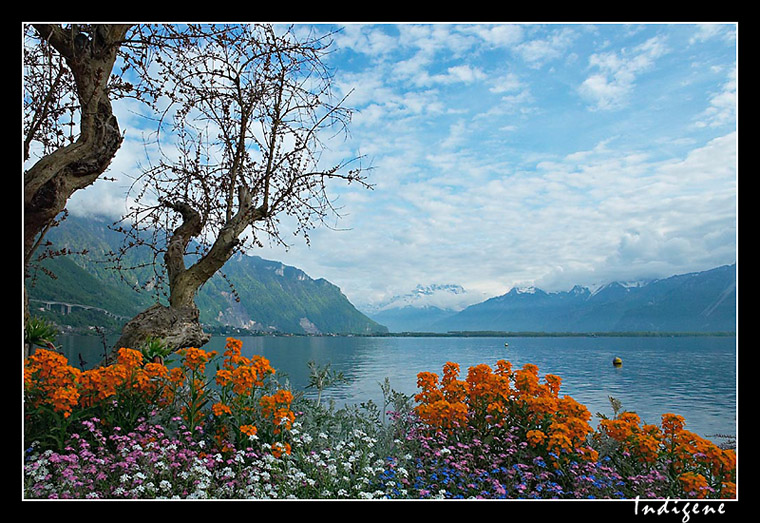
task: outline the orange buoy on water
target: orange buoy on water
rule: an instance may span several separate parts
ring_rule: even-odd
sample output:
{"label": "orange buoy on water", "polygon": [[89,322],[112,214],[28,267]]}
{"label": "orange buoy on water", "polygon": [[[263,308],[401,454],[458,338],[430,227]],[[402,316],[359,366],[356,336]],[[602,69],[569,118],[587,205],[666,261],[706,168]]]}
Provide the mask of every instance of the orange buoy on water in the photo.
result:
{"label": "orange buoy on water", "polygon": [[618,357],[615,357],[612,362],[614,366],[618,367],[622,366],[622,359]]}

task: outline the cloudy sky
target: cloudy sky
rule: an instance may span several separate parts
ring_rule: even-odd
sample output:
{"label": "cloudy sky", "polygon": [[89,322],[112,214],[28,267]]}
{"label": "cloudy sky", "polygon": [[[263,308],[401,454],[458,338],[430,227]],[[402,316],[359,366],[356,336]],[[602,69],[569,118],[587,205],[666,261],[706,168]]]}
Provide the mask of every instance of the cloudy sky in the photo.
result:
{"label": "cloudy sky", "polygon": [[[457,284],[467,289],[470,303],[507,292],[514,286],[534,285],[548,291],[568,290],[575,284],[592,286],[609,281],[661,277],[735,263],[737,250],[737,27],[733,24],[406,24],[316,25],[317,30],[337,30],[328,64],[334,71],[337,95],[353,91],[346,104],[355,109],[349,141],[332,144],[329,155],[362,153],[372,165],[369,179],[375,189],[334,187],[343,216],[334,226],[313,231],[310,246],[295,238],[290,249],[268,248],[251,253],[301,268],[312,277],[331,280],[360,308],[428,284]],[[125,207],[115,184],[99,183],[75,196],[68,207],[74,213],[102,212]],[[126,169],[140,145],[128,139],[112,167],[112,175]]]}

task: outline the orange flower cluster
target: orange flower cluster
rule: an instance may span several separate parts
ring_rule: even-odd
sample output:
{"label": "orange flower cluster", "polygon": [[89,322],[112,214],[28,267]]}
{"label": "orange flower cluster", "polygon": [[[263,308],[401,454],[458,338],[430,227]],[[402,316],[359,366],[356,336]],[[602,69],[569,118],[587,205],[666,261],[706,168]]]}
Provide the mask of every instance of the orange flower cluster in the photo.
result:
{"label": "orange flower cluster", "polygon": [[275,442],[272,446],[272,455],[276,458],[280,458],[284,454],[291,455],[291,445],[288,443]]}
{"label": "orange flower cluster", "polygon": [[614,419],[605,419],[600,422],[600,426],[608,436],[620,443],[622,450],[629,453],[638,460],[647,463],[653,463],[658,459],[663,436],[658,426],[646,424],[640,427],[640,419],[637,414],[630,412],[624,412]]}
{"label": "orange flower cluster", "polygon": [[483,431],[499,426],[510,425],[521,427],[528,442],[534,447],[547,451],[557,457],[570,453],[581,455],[586,459],[597,459],[597,453],[586,444],[588,435],[593,431],[588,422],[592,414],[584,407],[569,396],[559,397],[561,378],[548,374],[542,383],[539,378],[537,365],[525,364],[522,369],[514,370],[508,361],[501,360],[496,363],[495,370],[484,364],[470,367],[466,380],[458,380],[459,365],[447,361],[443,369],[443,377],[439,383],[437,374],[427,372],[419,373],[417,383],[421,391],[414,396],[418,404],[414,409],[422,421],[438,430],[446,430],[467,425]]}
{"label": "orange flower cluster", "polygon": [[256,435],[257,431],[257,427],[256,427],[252,425],[241,425],[240,428],[241,433],[245,434],[247,436],[251,437]]}
{"label": "orange flower cluster", "polygon": [[225,349],[223,367],[216,372],[216,383],[222,387],[232,384],[233,392],[238,395],[251,395],[256,387],[262,387],[266,376],[275,372],[266,358],[258,355],[248,358],[241,355],[242,341],[228,337]]}
{"label": "orange flower cluster", "polygon": [[455,363],[447,362],[444,366],[444,377],[439,387],[437,374],[424,372],[418,374],[417,384],[421,391],[415,398],[419,404],[416,408],[417,415],[426,423],[436,428],[447,429],[466,424],[468,411],[466,402],[467,383],[457,379],[460,367]]}
{"label": "orange flower cluster", "polygon": [[217,355],[217,351],[212,351],[208,352],[202,349],[191,347],[177,351],[179,355],[183,356],[184,360],[183,365],[195,372],[201,373],[205,372],[205,365]]}
{"label": "orange flower cluster", "polygon": [[511,384],[512,370],[511,363],[500,359],[496,365],[496,369],[492,371],[488,365],[482,364],[469,368],[466,381],[468,389],[468,404],[473,409],[470,416],[471,422],[483,428],[488,426],[501,424],[508,413],[508,407],[512,392]]}
{"label": "orange flower cluster", "polygon": [[[290,408],[293,398],[292,392],[285,390],[279,390],[271,395],[262,395],[259,399],[259,393],[264,390],[266,378],[276,372],[265,357],[255,355],[249,358],[242,356],[242,342],[233,338],[228,338],[225,347],[223,365],[216,371],[215,380],[220,389],[220,401],[212,406],[212,410],[222,423],[218,430],[227,434],[231,423],[243,435],[247,437],[258,435],[259,427],[255,424],[265,420],[271,420],[272,431],[264,430],[264,441],[273,435],[282,437],[284,431],[290,429],[295,419],[295,415]],[[290,454],[290,447],[285,443],[280,443],[273,448],[273,455],[280,456],[283,452]]]}
{"label": "orange flower cluster", "polygon": [[65,357],[53,351],[42,349],[38,349],[27,359],[24,370],[24,382],[26,395],[32,406],[36,408],[49,405],[56,412],[62,413],[64,417],[70,417],[73,408],[77,406],[79,398],[78,382],[82,372],[78,369],[69,366]]}
{"label": "orange flower cluster", "polygon": [[651,425],[640,425],[640,416],[630,412],[624,412],[614,419],[601,421],[600,426],[604,433],[621,445],[621,449],[640,461],[646,463],[653,463],[661,458],[670,461],[673,472],[678,476],[684,491],[688,496],[701,498],[707,496],[711,490],[726,498],[735,497],[735,480],[736,458],[735,451],[722,449],[710,441],[684,429],[685,425],[684,417],[667,412],[662,417],[661,426]]}
{"label": "orange flower cluster", "polygon": [[127,393],[131,401],[148,402],[152,405],[165,406],[176,401],[185,420],[192,428],[204,424],[206,404],[211,404],[211,411],[217,419],[216,429],[220,445],[226,444],[227,436],[236,431],[250,437],[258,434],[257,421],[266,420],[265,440],[277,435],[280,441],[273,448],[273,453],[279,455],[291,453],[289,445],[283,441],[285,431],[290,430],[296,415],[291,409],[293,394],[286,390],[279,390],[270,395],[262,395],[266,385],[266,378],[276,373],[266,358],[257,355],[249,358],[242,356],[242,342],[228,337],[221,367],[217,369],[214,379],[219,387],[218,392],[212,389],[206,376],[206,366],[217,356],[217,352],[190,347],[176,351],[182,358],[179,365],[170,369],[160,363],[145,362],[142,352],[126,348],[119,349],[116,363],[82,372],[68,365],[66,358],[56,352],[42,349],[36,351],[26,362],[24,375],[26,400],[32,408],[50,408],[68,418],[75,408],[92,407],[109,400],[117,400],[120,406]]}
{"label": "orange flower cluster", "polygon": [[69,365],[65,357],[55,352],[42,349],[38,350],[28,358],[25,367],[25,388],[35,407],[44,404],[48,404],[68,418],[76,406],[89,407],[123,392],[129,391],[152,398],[161,390],[162,380],[168,377],[168,371],[164,365],[152,363],[142,365],[142,353],[131,349],[122,348],[118,351],[117,362],[109,366],[82,371]]}
{"label": "orange flower cluster", "polygon": [[283,430],[290,430],[295,419],[295,414],[290,408],[293,398],[292,392],[286,390],[278,390],[275,394],[263,396],[260,400],[261,412],[262,416],[266,418],[271,418],[274,426],[274,434],[280,434]]}
{"label": "orange flower cluster", "polygon": [[522,369],[514,371],[513,376],[515,387],[513,398],[513,418],[527,429],[526,438],[536,448],[544,448],[553,456],[555,462],[562,457],[571,454],[578,455],[587,460],[596,460],[599,454],[587,445],[588,437],[594,431],[589,423],[591,414],[586,407],[567,395],[559,397],[561,378],[555,375],[547,374],[544,378],[544,384],[539,380],[538,367],[532,364],[525,364]]}
{"label": "orange flower cluster", "polygon": [[[163,384],[168,375],[168,370],[163,364],[151,363],[143,365],[143,355],[138,351],[126,348],[120,348],[117,354],[117,362],[109,366],[91,369],[83,372],[80,378],[80,390],[83,406],[90,406],[115,396],[120,392],[131,391],[152,398],[159,392],[165,391]],[[169,399],[163,395],[164,400]]]}

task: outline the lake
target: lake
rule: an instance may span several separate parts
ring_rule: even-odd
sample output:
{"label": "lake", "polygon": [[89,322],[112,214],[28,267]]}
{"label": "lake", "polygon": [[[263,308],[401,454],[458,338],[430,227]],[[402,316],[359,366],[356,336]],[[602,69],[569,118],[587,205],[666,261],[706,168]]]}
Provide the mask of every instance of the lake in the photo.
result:
{"label": "lake", "polygon": [[[618,398],[625,409],[637,412],[645,423],[659,423],[662,413],[671,412],[685,416],[687,429],[706,437],[718,434],[736,435],[737,415],[737,337],[518,337],[509,339],[472,337],[242,337],[244,355],[260,354],[270,360],[273,367],[287,376],[293,389],[302,390],[308,383],[308,361],[312,360],[321,365],[330,364],[333,370],[343,372],[348,382],[327,390],[322,398],[333,399],[339,405],[364,402],[370,399],[382,406],[381,382],[389,378],[392,389],[408,394],[416,393],[416,375],[423,370],[440,374],[443,364],[448,361],[459,363],[463,379],[468,367],[482,363],[493,365],[500,359],[509,360],[515,368],[529,362],[538,366],[540,375],[555,374],[562,378],[561,395],[569,395],[587,406],[592,413],[612,414],[608,396]],[[59,341],[71,364],[77,366],[79,354],[91,364],[99,361],[103,348],[100,338],[84,336],[63,336]],[[214,337],[203,349],[223,351],[226,337]],[[622,358],[622,367],[612,366],[614,357]]]}

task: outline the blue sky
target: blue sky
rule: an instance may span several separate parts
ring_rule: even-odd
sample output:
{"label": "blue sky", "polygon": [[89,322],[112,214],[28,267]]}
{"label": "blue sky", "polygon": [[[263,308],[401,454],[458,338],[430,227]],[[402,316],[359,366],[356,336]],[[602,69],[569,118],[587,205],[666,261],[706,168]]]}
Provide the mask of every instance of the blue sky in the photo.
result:
{"label": "blue sky", "polygon": [[[343,215],[333,229],[324,227],[312,232],[310,246],[295,238],[289,250],[268,247],[251,254],[297,266],[314,278],[325,278],[337,285],[360,309],[413,289],[417,284],[461,284],[468,292],[463,298],[470,303],[507,292],[511,287],[535,285],[549,291],[621,280],[662,277],[736,262],[737,245],[737,26],[733,24],[401,24],[297,25],[297,31],[339,29],[327,62],[334,72],[336,95],[351,93],[346,104],[355,109],[349,141],[331,142],[326,161],[361,154],[373,165],[369,180],[375,187],[370,192],[355,186],[333,188]],[[73,213],[105,212],[109,202],[122,206],[112,184],[98,184],[71,199]],[[138,139],[132,144],[128,139],[110,170],[128,170]]]}

